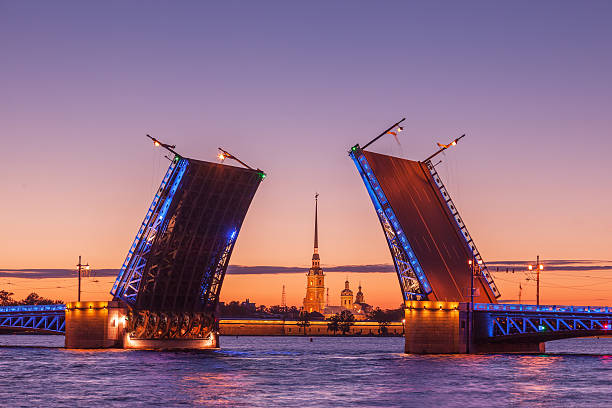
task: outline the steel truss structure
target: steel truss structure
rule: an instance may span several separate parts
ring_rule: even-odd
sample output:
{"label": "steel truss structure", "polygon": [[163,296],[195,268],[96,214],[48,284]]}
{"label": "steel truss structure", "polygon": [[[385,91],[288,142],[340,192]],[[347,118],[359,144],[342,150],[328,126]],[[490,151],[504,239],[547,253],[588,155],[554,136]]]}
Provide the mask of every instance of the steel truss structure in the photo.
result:
{"label": "steel truss structure", "polygon": [[13,306],[6,306],[0,307],[0,329],[21,330],[32,330],[51,333],[63,334],[65,330],[65,305],[61,304],[57,305],[35,305]]}
{"label": "steel truss structure", "polygon": [[[601,334],[609,334],[612,329],[612,308],[608,307],[576,306],[552,306],[518,305],[484,304],[477,303],[473,306],[477,321],[484,325],[486,336],[490,338],[519,337],[539,337],[552,339],[559,338],[587,336]],[[478,315],[485,316],[485,319],[479,319]]]}
{"label": "steel truss structure", "polygon": [[432,290],[420,264],[389,203],[361,148],[355,145],[348,154],[353,160],[361,176],[376,210],[393,259],[404,301],[425,299]]}
{"label": "steel truss structure", "polygon": [[496,298],[499,298],[501,295],[491,276],[483,259],[465,225],[456,207],[435,168],[430,159],[425,164],[431,175],[449,211],[452,218],[455,222],[457,227],[461,233],[473,255],[474,258],[478,265],[482,277],[487,283]]}

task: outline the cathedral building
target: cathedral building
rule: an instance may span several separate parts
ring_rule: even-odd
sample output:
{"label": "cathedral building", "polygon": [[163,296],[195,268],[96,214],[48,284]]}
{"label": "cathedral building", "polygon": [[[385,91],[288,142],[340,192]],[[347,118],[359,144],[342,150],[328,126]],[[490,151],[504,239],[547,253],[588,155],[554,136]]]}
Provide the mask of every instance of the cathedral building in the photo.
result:
{"label": "cathedral building", "polygon": [[307,281],[306,296],[303,301],[303,310],[309,313],[316,312],[322,314],[324,313],[325,305],[325,287],[324,282],[325,276],[321,267],[320,266],[320,257],[318,251],[318,193],[315,196],[315,215],[314,238],[314,252],[312,258],[312,265],[307,274]]}

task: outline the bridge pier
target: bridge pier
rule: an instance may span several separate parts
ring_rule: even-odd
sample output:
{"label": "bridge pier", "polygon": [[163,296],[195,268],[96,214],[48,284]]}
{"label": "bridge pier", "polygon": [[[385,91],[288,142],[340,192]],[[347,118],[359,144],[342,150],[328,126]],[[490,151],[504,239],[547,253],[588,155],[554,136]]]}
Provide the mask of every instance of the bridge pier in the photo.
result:
{"label": "bridge pier", "polygon": [[67,303],[65,311],[65,347],[71,349],[123,348],[128,349],[170,350],[191,349],[213,349],[219,347],[219,336],[217,330],[211,330],[208,336],[201,338],[131,338],[127,329],[127,321],[128,311],[125,305],[116,301],[99,301],[97,302],[79,302]]}
{"label": "bridge pier", "polygon": [[461,308],[462,304],[458,302],[414,301],[407,301],[405,315],[405,352],[413,354],[443,354],[468,353],[468,348],[466,342],[466,327],[467,308]]}
{"label": "bridge pier", "polygon": [[407,301],[405,315],[405,352],[412,354],[445,354],[490,353],[541,353],[545,351],[545,343],[535,340],[531,342],[522,341],[502,342],[492,341],[489,331],[493,331],[493,324],[490,316],[486,313],[474,313],[470,316],[468,312],[469,303],[455,302],[417,301]]}
{"label": "bridge pier", "polygon": [[127,310],[122,306],[120,302],[112,301],[91,301],[89,302],[71,302],[66,305],[65,316],[65,347],[71,349],[119,348],[122,347],[122,338],[126,322],[126,318]]}

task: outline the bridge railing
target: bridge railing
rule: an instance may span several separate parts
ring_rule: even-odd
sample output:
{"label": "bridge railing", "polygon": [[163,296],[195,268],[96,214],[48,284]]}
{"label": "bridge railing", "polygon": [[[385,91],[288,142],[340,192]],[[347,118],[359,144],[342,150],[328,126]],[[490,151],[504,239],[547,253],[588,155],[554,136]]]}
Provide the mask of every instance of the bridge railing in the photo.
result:
{"label": "bridge railing", "polygon": [[40,312],[44,312],[63,311],[66,309],[66,305],[62,304],[54,304],[50,305],[28,305],[6,306],[0,306],[0,313],[17,313]]}
{"label": "bridge railing", "polygon": [[500,304],[478,303],[474,303],[474,311],[497,311],[520,312],[538,312],[561,313],[582,313],[605,314],[612,314],[612,307],[602,306],[580,306],[558,305],[538,305],[516,304]]}

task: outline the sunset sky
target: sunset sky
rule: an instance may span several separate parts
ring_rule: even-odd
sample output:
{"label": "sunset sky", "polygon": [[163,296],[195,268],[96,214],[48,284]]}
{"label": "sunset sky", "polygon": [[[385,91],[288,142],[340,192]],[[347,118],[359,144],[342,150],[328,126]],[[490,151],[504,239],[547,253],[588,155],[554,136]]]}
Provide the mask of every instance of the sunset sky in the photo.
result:
{"label": "sunset sky", "polygon": [[[76,297],[74,274],[28,279],[22,270],[74,268],[79,255],[97,269],[119,269],[168,163],[144,136],[146,132],[173,145],[185,156],[214,161],[218,145],[269,174],[254,198],[231,259],[231,265],[290,267],[280,273],[231,273],[226,277],[221,300],[250,298],[258,303],[279,304],[284,283],[289,304],[301,304],[312,247],[314,193],[319,192],[320,253],[334,303],[347,275],[355,288],[361,280],[368,303],[395,308],[401,300],[396,277],[389,267],[352,269],[346,265],[389,265],[392,261],[371,202],[347,151],[354,143],[365,143],[403,116],[407,117],[399,145],[390,137],[375,143],[371,150],[417,160],[426,158],[436,147],[466,133],[460,144],[444,154],[438,168],[485,260],[505,265],[534,259],[588,261],[584,263],[553,263],[543,279],[544,303],[612,304],[612,159],[612,3],[604,1],[576,2],[352,2],[75,2],[0,2],[0,119],[2,194],[0,209],[0,287],[22,297],[31,291],[69,301]],[[526,285],[524,299],[534,301],[533,281],[524,281],[524,274],[495,274],[504,299],[517,299],[519,281]],[[114,278],[104,275],[84,283],[85,298],[106,299]]]}

